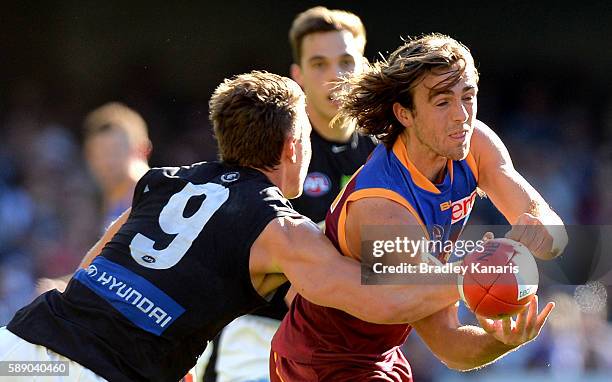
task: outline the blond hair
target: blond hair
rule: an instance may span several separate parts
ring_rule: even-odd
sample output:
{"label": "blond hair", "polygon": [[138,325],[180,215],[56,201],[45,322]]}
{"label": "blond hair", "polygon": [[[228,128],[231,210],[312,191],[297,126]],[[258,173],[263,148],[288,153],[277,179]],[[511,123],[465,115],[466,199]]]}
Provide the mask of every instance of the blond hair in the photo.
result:
{"label": "blond hair", "polygon": [[151,144],[146,123],[139,113],[120,102],[109,102],[91,111],[85,118],[83,125],[85,139],[109,129],[118,129],[125,133],[131,148],[151,148]]}
{"label": "blond hair", "polygon": [[279,164],[285,140],[294,132],[298,107],[304,107],[305,97],[300,87],[291,79],[267,72],[254,71],[225,80],[215,90],[209,102],[209,115],[218,144],[221,161],[230,164],[270,170]]}

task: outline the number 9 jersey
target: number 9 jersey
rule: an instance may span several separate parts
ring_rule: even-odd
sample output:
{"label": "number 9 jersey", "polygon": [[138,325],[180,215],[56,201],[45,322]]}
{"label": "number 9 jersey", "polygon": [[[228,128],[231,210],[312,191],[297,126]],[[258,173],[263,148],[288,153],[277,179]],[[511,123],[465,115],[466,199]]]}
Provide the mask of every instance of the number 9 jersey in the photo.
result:
{"label": "number 9 jersey", "polygon": [[6,328],[31,343],[42,345],[79,363],[105,378],[114,381],[128,380],[165,381],[178,380],[193,366],[209,340],[221,329],[235,318],[265,305],[267,301],[259,295],[252,285],[249,269],[250,247],[272,219],[287,216],[299,216],[277,188],[260,171],[241,167],[232,167],[219,163],[199,163],[188,167],[151,169],[137,184],[130,214],[126,222],[87,268],[77,271],[63,294],[55,290],[41,295],[31,304],[20,310]]}

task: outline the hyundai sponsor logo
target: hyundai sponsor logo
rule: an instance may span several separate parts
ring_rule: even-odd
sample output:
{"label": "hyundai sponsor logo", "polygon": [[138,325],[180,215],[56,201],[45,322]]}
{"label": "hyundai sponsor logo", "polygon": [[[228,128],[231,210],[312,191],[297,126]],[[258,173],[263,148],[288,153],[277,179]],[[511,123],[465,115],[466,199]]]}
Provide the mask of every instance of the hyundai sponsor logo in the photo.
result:
{"label": "hyundai sponsor logo", "polygon": [[88,269],[77,272],[76,279],[92,290],[96,294],[108,302],[134,324],[146,331],[159,335],[177,318],[186,310],[170,297],[146,279],[125,268],[102,257],[97,257]]}

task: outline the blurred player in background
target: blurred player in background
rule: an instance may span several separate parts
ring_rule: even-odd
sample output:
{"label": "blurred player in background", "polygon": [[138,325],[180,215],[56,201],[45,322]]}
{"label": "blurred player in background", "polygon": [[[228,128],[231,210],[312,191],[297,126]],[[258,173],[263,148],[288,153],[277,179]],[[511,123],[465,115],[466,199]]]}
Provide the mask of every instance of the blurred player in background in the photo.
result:
{"label": "blurred player in background", "polygon": [[[415,227],[404,235],[416,242],[430,238],[456,241],[469,217],[478,188],[482,189],[513,226],[507,236],[526,245],[535,256],[546,260],[559,255],[568,241],[561,221],[537,192],[514,168],[504,145],[496,134],[484,124],[476,120],[478,75],[472,56],[466,47],[450,37],[436,34],[408,41],[389,56],[387,60],[373,65],[362,74],[349,79],[348,93],[343,98],[342,112],[349,118],[355,118],[366,133],[376,135],[384,144],[377,147],[366,164],[351,180],[332,206],[326,218],[326,234],[345,256],[360,259],[365,226],[390,226],[379,239],[394,240],[398,235],[393,226]],[[509,318],[495,321],[478,318],[483,328],[460,325],[455,302],[430,315],[415,309],[407,324],[383,325],[367,323],[338,310],[317,305],[298,294],[273,340],[270,373],[273,381],[412,381],[412,375],[409,364],[400,349],[411,329],[415,329],[434,354],[451,369],[466,370],[482,367],[537,337],[554,305],[549,302],[538,316],[537,295],[526,310],[518,315],[516,321]],[[437,259],[429,260],[430,255],[423,253],[416,257],[402,256],[403,261],[447,262],[449,253],[437,253]],[[408,286],[413,289],[415,302],[431,302],[419,293],[430,285],[416,282]]]}
{"label": "blurred player in background", "polygon": [[113,102],[102,105],[87,115],[83,125],[85,141],[84,146],[85,156],[89,167],[102,192],[103,204],[104,228],[108,227],[117,217],[131,205],[133,193],[137,182],[149,169],[148,160],[152,147],[145,121],[137,112],[121,103]]}
{"label": "blurred player in background", "polygon": [[[365,63],[364,52],[366,41],[365,27],[359,17],[352,13],[340,10],[332,10],[319,6],[307,10],[296,16],[289,32],[289,40],[292,51],[293,63],[290,68],[291,76],[302,88],[306,95],[307,111],[311,126],[312,157],[304,185],[304,193],[292,202],[295,210],[317,222],[323,222],[329,206],[353,173],[364,163],[376,144],[372,136],[363,136],[356,131],[355,124],[339,119],[335,125],[330,123],[338,112],[339,104],[334,98],[334,88],[341,76],[361,72]],[[287,311],[287,305],[280,292],[270,307],[256,313],[238,318],[224,330],[202,358],[201,368],[205,368],[204,382],[260,382],[269,380],[269,359],[271,339]]]}
{"label": "blurred player in background", "polygon": [[291,66],[291,76],[303,89],[306,95],[308,115],[313,128],[311,136],[313,155],[304,187],[304,193],[292,203],[296,210],[317,222],[323,221],[330,205],[348,180],[365,161],[376,145],[375,138],[357,133],[355,122],[339,118],[332,124],[340,105],[335,96],[335,89],[340,78],[355,73],[360,73],[366,63],[364,52],[366,41],[365,27],[359,17],[352,13],[340,10],[332,10],[322,7],[314,7],[298,15],[293,23],[289,33],[289,38],[292,50],[293,62]]}
{"label": "blurred player in background", "polygon": [[[102,203],[100,232],[104,232],[131,204],[134,191],[137,181],[149,170],[148,160],[152,147],[146,123],[138,112],[119,102],[109,102],[91,111],[85,118],[83,123],[84,143],[84,155],[88,166],[102,194]],[[63,291],[72,274],[64,277],[53,279],[40,279],[37,284],[37,294],[56,288]]]}
{"label": "blurred player in background", "polygon": [[[361,267],[357,261],[341,256],[313,222],[294,211],[284,195],[292,199],[301,193],[310,158],[310,125],[305,108],[305,97],[299,86],[290,79],[265,72],[251,72],[223,82],[215,91],[210,101],[210,117],[218,141],[222,162],[199,163],[189,166],[150,169],[137,183],[131,208],[124,212],[86,256],[64,292],[49,291],[18,311],[6,327],[0,328],[0,361],[69,361],[70,377],[50,378],[57,381],[177,381],[192,367],[208,342],[232,319],[266,305],[278,287],[290,279],[296,291],[315,303],[344,310],[356,317],[381,323],[409,320],[416,306],[410,290],[404,286],[382,286],[373,288],[361,285]],[[456,285],[451,289],[439,286],[424,287],[420,292],[428,301],[419,303],[418,309],[433,313],[459,298]],[[22,381],[30,379],[10,376],[2,381]]]}

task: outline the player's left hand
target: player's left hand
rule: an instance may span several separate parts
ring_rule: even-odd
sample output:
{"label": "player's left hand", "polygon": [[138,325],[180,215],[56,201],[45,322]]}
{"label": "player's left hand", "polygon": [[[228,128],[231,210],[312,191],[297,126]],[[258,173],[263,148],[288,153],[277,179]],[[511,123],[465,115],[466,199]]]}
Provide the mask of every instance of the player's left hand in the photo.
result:
{"label": "player's left hand", "polygon": [[538,297],[536,294],[527,308],[517,316],[516,321],[509,317],[499,320],[491,320],[478,315],[476,316],[482,328],[500,342],[513,347],[517,347],[530,341],[536,338],[539,334],[548,317],[555,306],[554,302],[549,302],[538,315]]}
{"label": "player's left hand", "polygon": [[554,248],[555,238],[556,232],[553,232],[556,227],[545,225],[541,218],[535,216],[529,213],[523,213],[517,220],[510,231],[504,237],[514,240],[525,245],[536,258],[547,260],[555,257],[561,252]]}

